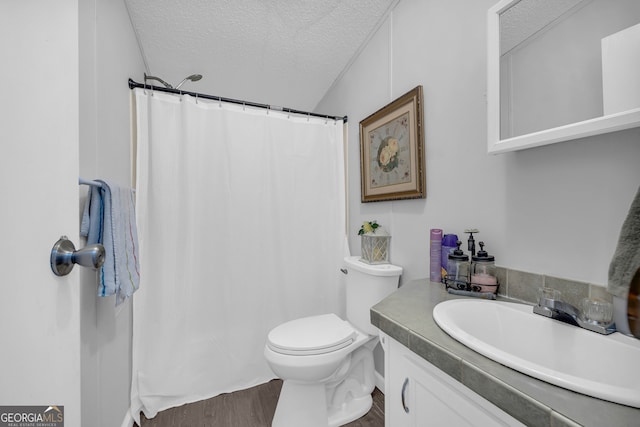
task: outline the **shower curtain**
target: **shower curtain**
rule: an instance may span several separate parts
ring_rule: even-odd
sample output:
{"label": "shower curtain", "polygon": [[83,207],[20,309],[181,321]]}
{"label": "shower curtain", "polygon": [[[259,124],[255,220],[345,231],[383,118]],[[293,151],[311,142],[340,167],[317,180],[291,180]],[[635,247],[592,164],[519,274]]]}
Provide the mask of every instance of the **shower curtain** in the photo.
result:
{"label": "shower curtain", "polygon": [[330,312],[344,314],[344,285],[339,271],[345,252],[345,193],[343,123],[262,109],[135,89],[137,157],[137,213],[141,275],[140,288],[133,298],[133,318],[131,416],[138,422],[141,409],[147,417],[154,417],[158,411],[260,384],[274,378],[262,354],[268,331],[282,322],[299,317]]}

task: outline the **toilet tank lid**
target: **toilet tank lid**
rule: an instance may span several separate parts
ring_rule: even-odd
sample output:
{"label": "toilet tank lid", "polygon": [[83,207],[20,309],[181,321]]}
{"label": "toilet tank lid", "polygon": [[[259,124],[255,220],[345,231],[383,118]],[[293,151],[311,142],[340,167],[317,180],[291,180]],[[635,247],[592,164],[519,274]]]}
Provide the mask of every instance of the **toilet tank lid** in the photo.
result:
{"label": "toilet tank lid", "polygon": [[361,256],[351,256],[344,258],[345,263],[348,268],[353,268],[363,273],[376,276],[400,276],[403,271],[402,267],[391,264],[369,264],[361,260]]}

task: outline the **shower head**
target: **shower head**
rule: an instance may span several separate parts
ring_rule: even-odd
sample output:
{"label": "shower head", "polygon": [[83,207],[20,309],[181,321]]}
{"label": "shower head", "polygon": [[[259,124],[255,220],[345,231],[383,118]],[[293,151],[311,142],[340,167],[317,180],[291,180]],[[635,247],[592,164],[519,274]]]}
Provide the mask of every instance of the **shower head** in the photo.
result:
{"label": "shower head", "polygon": [[191,75],[182,80],[175,88],[176,89],[180,88],[187,80],[194,81],[192,82],[199,81],[201,78],[202,80],[202,75],[198,74],[195,74]]}
{"label": "shower head", "polygon": [[152,76],[150,76],[145,73],[144,74],[145,85],[147,80],[154,80],[158,81],[163,84],[166,88],[172,89],[173,88],[170,84],[158,77]]}

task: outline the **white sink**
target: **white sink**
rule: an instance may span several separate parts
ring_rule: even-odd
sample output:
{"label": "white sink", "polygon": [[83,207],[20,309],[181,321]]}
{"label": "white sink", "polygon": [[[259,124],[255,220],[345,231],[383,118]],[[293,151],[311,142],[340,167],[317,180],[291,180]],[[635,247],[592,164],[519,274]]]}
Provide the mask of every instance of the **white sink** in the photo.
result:
{"label": "white sink", "polygon": [[433,310],[434,320],[445,332],[464,345],[493,360],[518,371],[549,383],[587,395],[640,409],[640,340],[617,333],[603,335],[532,313],[532,306],[498,301],[467,299],[456,299],[440,303]]}

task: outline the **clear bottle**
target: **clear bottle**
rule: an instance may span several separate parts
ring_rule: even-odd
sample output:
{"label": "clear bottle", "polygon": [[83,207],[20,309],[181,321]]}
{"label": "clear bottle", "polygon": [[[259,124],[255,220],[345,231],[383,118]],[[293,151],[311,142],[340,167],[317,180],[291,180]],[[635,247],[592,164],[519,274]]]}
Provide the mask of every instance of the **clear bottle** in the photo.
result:
{"label": "clear bottle", "polygon": [[459,248],[462,242],[458,240],[456,243],[457,247],[453,252],[448,255],[447,270],[447,274],[445,278],[445,283],[448,288],[463,290],[468,290],[469,274],[469,257]]}
{"label": "clear bottle", "polygon": [[498,287],[497,272],[495,264],[495,257],[488,254],[484,249],[484,242],[479,242],[480,250],[476,255],[472,256],[471,278],[470,281],[471,290],[477,292],[487,292],[496,293]]}
{"label": "clear bottle", "polygon": [[456,234],[444,234],[442,240],[442,247],[441,259],[442,279],[443,283],[448,270],[448,255],[452,253],[456,248],[456,244],[459,239]]}

